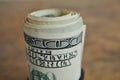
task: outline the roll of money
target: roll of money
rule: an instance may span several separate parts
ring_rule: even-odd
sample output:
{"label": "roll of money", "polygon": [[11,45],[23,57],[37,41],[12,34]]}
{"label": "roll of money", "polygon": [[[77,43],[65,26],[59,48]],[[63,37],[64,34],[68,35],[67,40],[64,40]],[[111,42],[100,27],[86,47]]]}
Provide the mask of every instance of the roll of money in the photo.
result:
{"label": "roll of money", "polygon": [[86,25],[83,24],[83,22],[82,18],[79,13],[78,13],[75,11],[66,10],[62,9],[45,9],[43,10],[39,10],[28,14],[25,20],[24,25],[25,23],[24,29],[24,33],[26,49],[26,53],[28,65],[28,76],[29,80],[79,80],[81,76],[81,67],[83,50],[85,35]]}

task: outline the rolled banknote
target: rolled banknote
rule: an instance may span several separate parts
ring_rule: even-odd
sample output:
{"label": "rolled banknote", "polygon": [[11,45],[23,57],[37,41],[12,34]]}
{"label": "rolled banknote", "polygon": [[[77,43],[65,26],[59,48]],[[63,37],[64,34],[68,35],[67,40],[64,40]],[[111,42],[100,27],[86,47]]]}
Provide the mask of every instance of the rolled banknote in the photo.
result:
{"label": "rolled banknote", "polygon": [[28,14],[25,20],[24,25],[25,23],[24,30],[24,34],[26,47],[26,51],[28,66],[29,70],[28,71],[28,76],[29,80],[79,80],[81,76],[81,66],[83,50],[85,33],[86,27],[83,23],[82,16],[81,18],[80,14],[75,11],[66,10],[62,9],[46,9],[42,10],[39,10]]}

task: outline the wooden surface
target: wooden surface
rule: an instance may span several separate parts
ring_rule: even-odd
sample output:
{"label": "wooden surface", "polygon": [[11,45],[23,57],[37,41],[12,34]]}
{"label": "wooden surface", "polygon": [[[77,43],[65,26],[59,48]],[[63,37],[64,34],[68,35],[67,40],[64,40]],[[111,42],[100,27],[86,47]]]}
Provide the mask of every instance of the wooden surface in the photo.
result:
{"label": "wooden surface", "polygon": [[32,1],[6,2],[0,2],[0,80],[26,80],[27,74],[27,67],[25,53],[25,48],[23,34],[23,28],[22,30],[24,19],[26,15],[26,14],[32,11],[45,8],[64,8],[79,11],[83,17],[84,21],[84,22],[87,26],[86,38],[85,42],[85,46],[83,58],[83,67],[85,71],[85,80],[120,80],[120,0],[63,0],[42,0],[37,1]]}

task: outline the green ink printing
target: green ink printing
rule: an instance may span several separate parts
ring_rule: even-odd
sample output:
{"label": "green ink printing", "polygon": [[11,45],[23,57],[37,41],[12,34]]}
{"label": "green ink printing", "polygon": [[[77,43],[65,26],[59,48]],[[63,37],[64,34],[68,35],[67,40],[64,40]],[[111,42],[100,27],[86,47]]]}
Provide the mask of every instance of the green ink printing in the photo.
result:
{"label": "green ink printing", "polygon": [[27,57],[29,61],[30,62],[35,65],[40,67],[49,68],[60,68],[70,66],[71,64],[70,60],[76,57],[78,53],[77,50],[71,52],[59,54],[57,55],[53,55],[52,56],[51,51],[40,51],[36,49],[38,48],[34,48],[29,46],[27,49]]}

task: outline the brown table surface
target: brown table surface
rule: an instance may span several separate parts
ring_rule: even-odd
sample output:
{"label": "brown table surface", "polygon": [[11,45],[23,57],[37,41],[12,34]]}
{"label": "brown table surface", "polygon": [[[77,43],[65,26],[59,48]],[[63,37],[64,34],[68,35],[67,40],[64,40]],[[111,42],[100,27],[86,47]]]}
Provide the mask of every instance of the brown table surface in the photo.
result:
{"label": "brown table surface", "polygon": [[9,2],[11,1],[5,2],[0,2],[0,53],[0,80],[26,80],[27,74],[27,67],[25,53],[25,48],[23,34],[23,25],[24,19],[27,13],[28,13],[35,10],[47,8],[64,8],[79,11],[83,17],[84,21],[84,22],[87,26],[86,38],[85,42],[85,46],[83,58],[83,67],[85,71],[85,80],[120,80],[120,0],[41,0],[37,1],[18,1],[20,2],[15,1]]}

